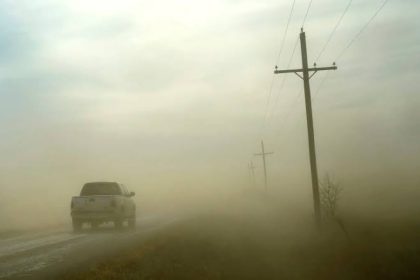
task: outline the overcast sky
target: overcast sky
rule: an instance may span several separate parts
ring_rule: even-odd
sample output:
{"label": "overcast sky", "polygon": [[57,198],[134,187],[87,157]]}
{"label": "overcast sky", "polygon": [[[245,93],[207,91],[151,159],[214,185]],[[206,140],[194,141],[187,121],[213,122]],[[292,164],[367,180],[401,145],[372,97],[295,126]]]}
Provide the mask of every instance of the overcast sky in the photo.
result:
{"label": "overcast sky", "polygon": [[[14,193],[45,189],[54,197],[58,189],[66,188],[65,194],[76,194],[84,181],[105,180],[120,180],[132,185],[165,188],[172,184],[196,184],[199,177],[207,185],[234,181],[247,182],[247,162],[252,159],[257,166],[258,181],[262,179],[260,160],[251,155],[259,150],[259,141],[263,137],[268,150],[276,152],[268,159],[271,185],[278,189],[299,185],[310,197],[310,182],[306,132],[301,79],[290,73],[281,87],[283,76],[275,75],[268,111],[267,102],[274,65],[285,68],[291,56],[309,1],[296,0],[280,60],[276,62],[293,1],[214,0],[210,1],[172,0],[138,1],[123,0],[19,1],[0,0],[0,148],[1,196],[3,201],[11,198]],[[364,187],[347,195],[370,191],[365,186],[387,184],[393,187],[404,181],[406,194],[419,196],[420,140],[420,100],[418,82],[420,71],[420,22],[418,18],[420,2],[415,0],[391,0],[344,54],[336,58],[380,6],[383,0],[354,0],[317,64],[321,66],[338,65],[338,71],[316,74],[311,81],[320,177],[326,172],[332,172],[340,181],[361,183]],[[305,23],[310,65],[319,53],[349,1],[314,0]],[[300,49],[298,45],[290,67],[300,67]]]}

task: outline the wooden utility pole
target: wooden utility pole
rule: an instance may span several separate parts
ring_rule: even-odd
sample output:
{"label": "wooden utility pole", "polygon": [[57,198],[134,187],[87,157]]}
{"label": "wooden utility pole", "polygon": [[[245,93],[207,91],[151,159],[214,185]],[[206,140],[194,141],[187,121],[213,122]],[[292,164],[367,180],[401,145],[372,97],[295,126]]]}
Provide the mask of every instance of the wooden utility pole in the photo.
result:
{"label": "wooden utility pole", "polygon": [[[321,221],[320,199],[318,178],[316,157],[313,122],[312,111],[310,88],[310,84],[309,80],[313,77],[316,72],[326,70],[336,70],[337,68],[334,62],[332,67],[317,67],[315,62],[314,67],[308,68],[306,41],[305,33],[302,28],[300,35],[300,39],[302,60],[302,69],[296,69],[278,70],[276,65],[275,74],[288,73],[294,73],[302,79],[304,83],[305,101],[306,107],[307,125],[308,133],[309,151],[313,193],[314,209],[316,222],[319,226]],[[298,74],[302,73],[303,75]]]}
{"label": "wooden utility pole", "polygon": [[265,156],[271,154],[273,154],[273,152],[268,152],[266,153],[264,149],[264,144],[262,139],[261,141],[261,145],[262,151],[263,152],[254,154],[254,155],[258,156],[262,156],[263,161],[264,177],[264,183],[265,189],[267,192],[267,178],[266,161]]}
{"label": "wooden utility pole", "polygon": [[254,171],[255,167],[252,160],[251,162],[250,160],[250,163],[248,165],[250,177],[250,181],[252,182],[252,186],[255,187],[255,173]]}

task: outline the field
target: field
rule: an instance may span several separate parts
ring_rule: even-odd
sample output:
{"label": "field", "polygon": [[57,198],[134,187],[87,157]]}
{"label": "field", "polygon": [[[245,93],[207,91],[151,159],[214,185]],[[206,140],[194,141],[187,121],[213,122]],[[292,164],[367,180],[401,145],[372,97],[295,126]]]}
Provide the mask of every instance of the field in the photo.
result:
{"label": "field", "polygon": [[160,232],[156,237],[141,245],[135,245],[131,248],[93,265],[88,270],[67,272],[64,279],[246,279],[420,279],[420,225],[413,222],[403,221],[390,222],[361,220],[354,217],[342,218],[348,235],[334,222],[325,222],[320,230],[313,226],[311,217],[295,213],[279,214],[279,208],[262,204],[210,211],[192,219],[184,220]]}

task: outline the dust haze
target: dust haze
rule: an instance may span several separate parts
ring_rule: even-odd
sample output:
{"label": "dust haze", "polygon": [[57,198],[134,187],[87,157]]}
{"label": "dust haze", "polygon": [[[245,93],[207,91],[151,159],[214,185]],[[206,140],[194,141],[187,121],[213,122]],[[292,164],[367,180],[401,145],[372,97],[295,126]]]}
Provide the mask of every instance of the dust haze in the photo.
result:
{"label": "dust haze", "polygon": [[[275,59],[290,7],[289,1],[177,1],[47,1],[4,1],[0,3],[0,101],[1,149],[0,231],[49,227],[70,224],[70,198],[78,195],[83,184],[90,181],[119,181],[134,191],[139,213],[176,213],[193,216],[209,209],[235,208],[239,197],[264,192],[262,160],[252,154],[260,152],[260,140],[264,139],[266,149],[275,153],[267,157],[268,191],[274,204],[282,205],[281,211],[291,211],[290,219],[309,219],[312,215],[312,193],[308,154],[306,122],[301,80],[291,74],[281,87],[282,77],[276,75],[273,85],[273,98],[268,107],[268,121],[264,123],[268,93]],[[420,98],[418,94],[420,23],[417,18],[418,1],[391,1],[342,58],[336,62],[339,68],[331,73],[318,73],[311,81],[319,178],[329,173],[343,188],[339,203],[339,214],[370,219],[396,221],[409,220],[418,222],[420,211],[420,140]],[[326,0],[313,3],[306,26],[310,64],[322,46],[345,3]],[[331,65],[338,53],[359,30],[379,4],[355,1],[319,63]],[[297,1],[279,66],[285,68],[298,34],[307,3]],[[250,180],[247,164],[252,159],[256,167],[256,183]],[[301,67],[300,54],[292,59],[292,66]],[[319,87],[326,74],[329,78]]]}

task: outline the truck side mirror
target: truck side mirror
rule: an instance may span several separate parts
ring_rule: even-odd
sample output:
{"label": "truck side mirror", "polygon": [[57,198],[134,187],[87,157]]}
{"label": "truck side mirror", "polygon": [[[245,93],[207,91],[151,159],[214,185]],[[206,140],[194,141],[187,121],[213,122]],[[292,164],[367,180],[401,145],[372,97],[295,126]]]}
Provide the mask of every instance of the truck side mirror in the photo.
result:
{"label": "truck side mirror", "polygon": [[135,192],[130,192],[129,196],[131,197],[135,196]]}

